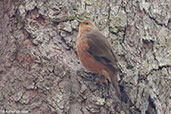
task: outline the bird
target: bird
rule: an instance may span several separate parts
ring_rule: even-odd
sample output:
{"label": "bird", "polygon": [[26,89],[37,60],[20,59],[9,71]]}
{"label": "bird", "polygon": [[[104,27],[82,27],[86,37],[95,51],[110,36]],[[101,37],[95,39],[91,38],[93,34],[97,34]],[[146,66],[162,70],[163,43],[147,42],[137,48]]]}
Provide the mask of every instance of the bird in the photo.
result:
{"label": "bird", "polygon": [[108,40],[107,39],[99,30],[92,21],[86,19],[86,20],[81,21],[80,20],[78,33],[76,41],[76,50],[78,57],[81,62],[81,63],[86,70],[93,73],[104,75],[104,77],[108,79],[111,84],[112,82],[112,84],[115,89],[115,94],[120,98],[121,98],[121,94],[118,83],[117,77],[119,72],[117,63],[118,61],[112,49],[112,47]]}

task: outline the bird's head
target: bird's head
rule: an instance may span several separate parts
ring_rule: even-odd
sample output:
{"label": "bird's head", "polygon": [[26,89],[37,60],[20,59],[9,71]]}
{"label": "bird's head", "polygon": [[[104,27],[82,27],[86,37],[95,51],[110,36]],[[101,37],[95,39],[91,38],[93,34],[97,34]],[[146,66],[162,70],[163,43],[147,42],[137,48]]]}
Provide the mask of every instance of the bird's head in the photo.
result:
{"label": "bird's head", "polygon": [[96,27],[93,22],[92,22],[89,20],[82,20],[84,21],[80,22],[79,29],[79,33],[84,34],[85,34],[95,29],[96,29]]}

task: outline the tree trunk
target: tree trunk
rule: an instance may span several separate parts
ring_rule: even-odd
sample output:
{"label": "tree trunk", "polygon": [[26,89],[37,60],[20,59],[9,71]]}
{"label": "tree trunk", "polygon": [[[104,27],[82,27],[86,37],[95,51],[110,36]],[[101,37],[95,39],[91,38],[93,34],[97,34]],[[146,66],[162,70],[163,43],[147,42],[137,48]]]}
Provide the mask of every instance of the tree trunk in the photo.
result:
{"label": "tree trunk", "polygon": [[[1,0],[0,3],[0,87],[0,113],[18,113],[41,114],[171,114],[171,35],[170,31],[171,27],[171,7],[170,0],[94,0]],[[78,31],[78,24],[77,19],[89,19],[93,21],[100,30],[108,39],[112,44],[113,49],[118,59],[118,63],[120,71],[120,75],[118,80],[124,100],[121,103],[116,96],[113,87],[105,88],[109,85],[101,84],[97,79],[93,80],[86,80],[93,75],[81,71],[85,70],[79,62],[75,49],[75,43]],[[109,96],[106,97],[106,92]]]}

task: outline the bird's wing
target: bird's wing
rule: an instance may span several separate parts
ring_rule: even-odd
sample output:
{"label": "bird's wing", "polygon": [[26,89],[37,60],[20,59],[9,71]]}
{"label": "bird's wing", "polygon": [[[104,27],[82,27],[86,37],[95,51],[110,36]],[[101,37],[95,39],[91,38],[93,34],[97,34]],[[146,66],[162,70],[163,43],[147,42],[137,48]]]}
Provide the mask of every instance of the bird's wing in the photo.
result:
{"label": "bird's wing", "polygon": [[105,69],[109,74],[111,76],[107,77],[111,82],[115,88],[116,90],[116,94],[120,99],[121,97],[120,89],[119,89],[117,81],[118,69],[116,56],[114,54],[112,50],[112,48],[106,37],[97,30],[98,31],[93,31],[89,33],[86,35],[87,39],[87,41],[89,48],[87,49],[88,53],[94,57],[97,61],[106,66],[107,69]]}
{"label": "bird's wing", "polygon": [[89,33],[86,35],[88,44],[89,46],[88,50],[87,50],[89,53],[90,54],[99,62],[103,64],[109,66],[107,65],[111,66],[111,65],[116,68],[117,59],[112,50],[112,48],[106,37],[97,30],[93,31]]}

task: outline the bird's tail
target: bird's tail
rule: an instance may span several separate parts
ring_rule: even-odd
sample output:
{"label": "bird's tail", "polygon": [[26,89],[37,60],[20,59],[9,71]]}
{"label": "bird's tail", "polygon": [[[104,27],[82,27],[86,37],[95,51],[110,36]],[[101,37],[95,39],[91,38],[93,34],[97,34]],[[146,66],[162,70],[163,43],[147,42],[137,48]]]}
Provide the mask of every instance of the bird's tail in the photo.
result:
{"label": "bird's tail", "polygon": [[115,88],[115,92],[116,94],[119,98],[121,101],[121,94],[120,90],[117,79],[118,71],[116,68],[113,68],[113,69],[109,71],[110,79],[111,77],[111,82],[114,88]]}

